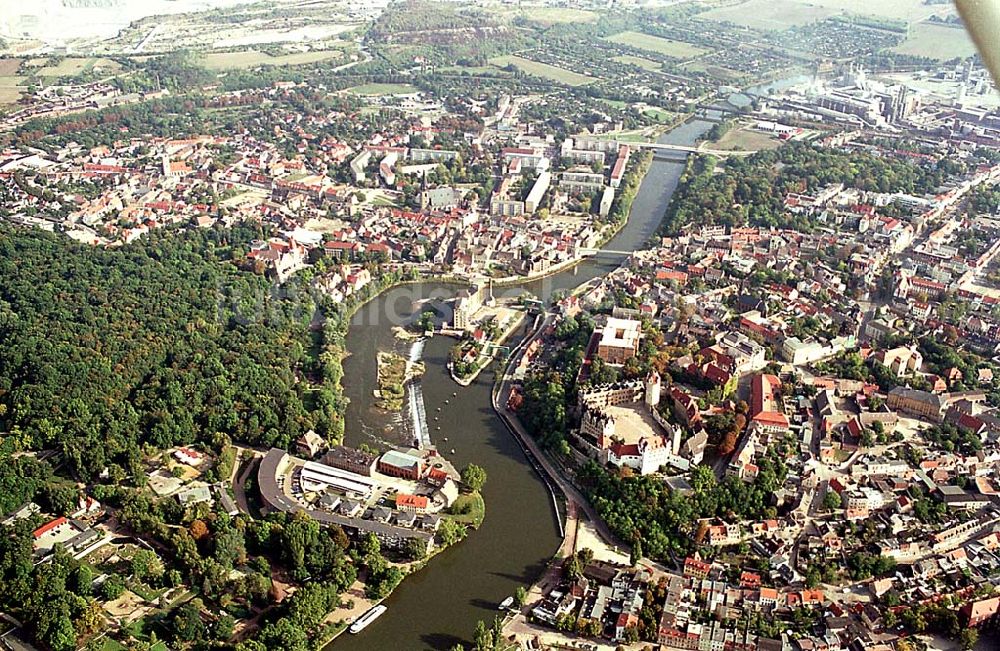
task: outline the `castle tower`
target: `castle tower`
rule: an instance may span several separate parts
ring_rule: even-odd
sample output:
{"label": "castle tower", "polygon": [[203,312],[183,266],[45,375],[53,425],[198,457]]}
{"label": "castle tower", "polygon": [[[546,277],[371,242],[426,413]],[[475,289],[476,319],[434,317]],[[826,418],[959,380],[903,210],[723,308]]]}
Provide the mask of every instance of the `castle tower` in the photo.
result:
{"label": "castle tower", "polygon": [[661,396],[661,378],[657,372],[653,369],[647,377],[645,383],[645,404],[651,408],[655,408],[659,404]]}

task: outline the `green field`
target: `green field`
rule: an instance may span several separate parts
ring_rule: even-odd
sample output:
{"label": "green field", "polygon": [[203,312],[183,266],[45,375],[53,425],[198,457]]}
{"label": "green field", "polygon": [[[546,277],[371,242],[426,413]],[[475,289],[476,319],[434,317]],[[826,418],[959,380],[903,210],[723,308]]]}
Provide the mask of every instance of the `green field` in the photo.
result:
{"label": "green field", "polygon": [[770,134],[743,127],[736,127],[729,130],[720,140],[707,144],[710,149],[741,151],[755,151],[779,148],[782,142]]}
{"label": "green field", "polygon": [[662,70],[662,63],[641,57],[630,55],[621,55],[613,57],[614,61],[625,64],[632,65],[651,71],[658,71]]}
{"label": "green field", "polygon": [[704,72],[723,81],[734,81],[741,78],[741,73],[716,65],[707,65],[700,61],[696,61],[684,66],[687,70],[699,72]]}
{"label": "green field", "polygon": [[480,526],[485,516],[485,503],[479,492],[469,494],[461,494],[456,500],[451,509],[453,519],[463,524],[472,525],[475,529]]}
{"label": "green field", "polygon": [[411,85],[407,84],[370,83],[350,88],[349,92],[359,95],[371,96],[394,95],[403,95],[416,93],[418,89]]}
{"label": "green field", "polygon": [[567,23],[591,23],[597,21],[597,14],[586,10],[571,8],[541,7],[536,7],[523,10],[519,14],[529,21],[546,24]]}
{"label": "green field", "polygon": [[339,58],[344,53],[340,50],[315,51],[295,53],[274,57],[266,53],[253,50],[202,54],[200,62],[204,67],[213,70],[249,68],[264,65],[282,66],[307,64],[332,59]]}
{"label": "green field", "polygon": [[121,68],[119,64],[109,59],[93,58],[83,58],[69,57],[60,61],[55,65],[48,65],[40,69],[37,74],[43,77],[62,77],[75,76],[91,70],[96,67],[100,67],[104,72],[108,73],[117,72]]}
{"label": "green field", "polygon": [[610,133],[602,134],[595,137],[600,140],[613,140],[621,142],[650,142],[652,139],[647,135],[643,129],[638,129],[634,130],[620,131]]}
{"label": "green field", "polygon": [[436,68],[437,72],[448,74],[454,74],[485,75],[496,76],[500,72],[495,67],[489,66],[464,66],[456,65],[451,66]]}
{"label": "green field", "polygon": [[942,4],[928,4],[922,0],[809,0],[810,4],[840,13],[844,11],[855,14],[877,16],[897,19],[915,23],[942,11]]}
{"label": "green field", "polygon": [[650,107],[643,111],[643,115],[661,123],[669,123],[677,116],[673,113],[656,107]]}
{"label": "green field", "polygon": [[526,74],[556,81],[571,86],[581,86],[594,82],[593,78],[565,69],[516,56],[511,55],[490,59],[490,63],[501,68],[512,64]]}
{"label": "green field", "polygon": [[675,41],[638,32],[627,31],[605,38],[611,42],[657,53],[662,55],[680,59],[689,58],[704,54],[706,50],[684,42]]}
{"label": "green field", "polygon": [[697,15],[698,18],[731,23],[761,30],[780,31],[793,27],[825,19],[836,12],[830,8],[792,0],[750,0],[741,4],[717,8]]}
{"label": "green field", "polygon": [[927,22],[911,26],[908,38],[901,44],[892,50],[902,54],[928,57],[939,60],[948,60],[958,57],[963,58],[971,56],[977,52],[975,46],[962,27],[951,27]]}

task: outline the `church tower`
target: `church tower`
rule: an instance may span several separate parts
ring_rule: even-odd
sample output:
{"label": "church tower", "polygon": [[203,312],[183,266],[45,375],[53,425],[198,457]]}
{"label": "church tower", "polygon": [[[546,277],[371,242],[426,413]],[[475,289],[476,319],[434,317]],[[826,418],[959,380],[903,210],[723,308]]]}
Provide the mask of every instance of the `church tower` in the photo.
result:
{"label": "church tower", "polygon": [[653,369],[645,380],[645,404],[651,408],[655,408],[659,404],[661,396],[661,379],[658,373]]}

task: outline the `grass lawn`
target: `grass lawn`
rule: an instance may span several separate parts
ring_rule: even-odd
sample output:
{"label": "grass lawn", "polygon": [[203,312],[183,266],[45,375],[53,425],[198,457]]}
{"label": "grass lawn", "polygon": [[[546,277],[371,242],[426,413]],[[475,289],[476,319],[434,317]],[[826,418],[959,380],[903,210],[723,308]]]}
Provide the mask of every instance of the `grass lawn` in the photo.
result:
{"label": "grass lawn", "polygon": [[143,583],[136,581],[130,581],[128,584],[128,589],[148,602],[153,603],[166,591],[165,589],[155,590]]}
{"label": "grass lawn", "polygon": [[675,116],[675,113],[658,108],[652,107],[645,110],[642,114],[660,123],[667,123],[673,120]]}
{"label": "grass lawn", "polygon": [[201,65],[211,70],[236,69],[249,68],[262,65],[297,65],[308,64],[341,57],[344,51],[338,50],[314,51],[288,54],[274,57],[266,53],[250,49],[241,51],[216,53],[208,53],[201,56]]}
{"label": "grass lawn", "polygon": [[622,131],[611,133],[598,135],[596,138],[602,140],[614,140],[622,142],[649,142],[650,138],[645,134],[643,130],[633,130],[629,131]]}
{"label": "grass lawn", "polygon": [[962,27],[952,27],[925,22],[911,26],[908,38],[892,50],[898,53],[933,58],[939,60],[948,60],[958,57],[965,58],[976,53],[976,47]]}
{"label": "grass lawn", "polygon": [[662,55],[680,59],[693,57],[704,54],[706,50],[687,43],[667,39],[638,32],[627,31],[605,38],[611,42],[657,53]]}
{"label": "grass lawn", "polygon": [[625,64],[633,65],[649,71],[658,71],[662,70],[662,64],[659,62],[644,58],[631,55],[621,55],[612,58],[614,61]]}
{"label": "grass lawn", "polygon": [[189,590],[183,590],[176,595],[172,598],[168,605],[168,609],[172,609],[178,606],[182,603],[188,601],[194,597],[194,593]]}
{"label": "grass lawn", "polygon": [[373,96],[392,95],[402,95],[415,93],[417,90],[414,86],[407,84],[370,83],[350,88],[349,92],[359,95]]}
{"label": "grass lawn", "polygon": [[525,73],[571,86],[582,86],[594,82],[593,78],[565,69],[516,56],[512,55],[490,59],[490,63],[498,67],[502,68],[512,64]]}
{"label": "grass lawn", "polygon": [[145,617],[143,617],[123,626],[121,630],[138,639],[146,639],[149,633],[148,624]]}
{"label": "grass lawn", "polygon": [[836,13],[834,9],[792,0],[750,0],[741,4],[716,8],[700,14],[696,17],[721,22],[727,22],[761,30],[782,31],[791,27],[822,20]]}
{"label": "grass lawn", "polygon": [[102,648],[102,651],[126,651],[127,647],[118,642],[114,640],[109,638],[105,638]]}
{"label": "grass lawn", "polygon": [[[485,504],[481,495],[477,492],[469,494],[460,494],[456,501],[451,507],[451,511],[457,515],[450,516],[458,522],[465,524],[471,524],[474,528],[478,528],[481,524],[485,516]],[[461,512],[468,509],[467,513]]]}

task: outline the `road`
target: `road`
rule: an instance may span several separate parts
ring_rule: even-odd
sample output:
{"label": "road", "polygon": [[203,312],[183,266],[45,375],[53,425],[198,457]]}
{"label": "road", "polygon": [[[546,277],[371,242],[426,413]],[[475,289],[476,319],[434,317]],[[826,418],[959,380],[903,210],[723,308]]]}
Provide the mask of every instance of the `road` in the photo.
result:
{"label": "road", "polygon": [[[240,511],[246,514],[253,515],[246,495],[245,486],[247,480],[251,472],[257,468],[259,462],[259,458],[255,452],[253,457],[248,460],[244,469],[239,478],[232,482],[234,497]],[[239,467],[240,463],[234,464],[234,475]]]}

